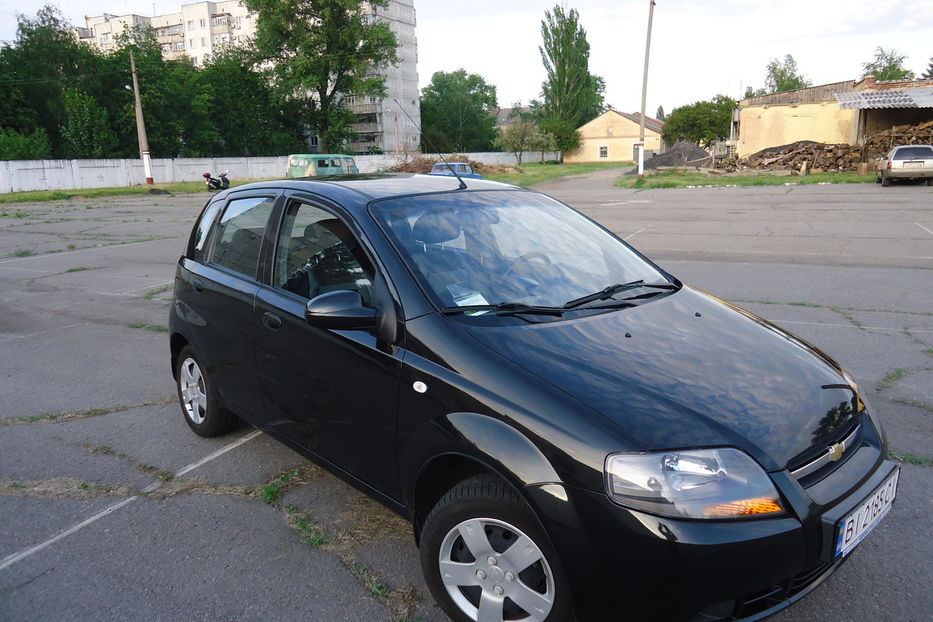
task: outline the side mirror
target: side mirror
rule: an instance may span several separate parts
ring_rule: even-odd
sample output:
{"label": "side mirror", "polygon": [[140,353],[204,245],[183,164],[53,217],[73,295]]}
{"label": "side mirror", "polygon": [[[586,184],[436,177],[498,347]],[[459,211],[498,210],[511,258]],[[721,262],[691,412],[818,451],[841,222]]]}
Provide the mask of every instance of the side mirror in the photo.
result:
{"label": "side mirror", "polygon": [[351,290],[337,290],[322,294],[312,299],[307,303],[305,316],[306,320],[310,325],[321,328],[349,330],[355,329],[376,328],[380,316],[375,308],[364,306],[359,292]]}

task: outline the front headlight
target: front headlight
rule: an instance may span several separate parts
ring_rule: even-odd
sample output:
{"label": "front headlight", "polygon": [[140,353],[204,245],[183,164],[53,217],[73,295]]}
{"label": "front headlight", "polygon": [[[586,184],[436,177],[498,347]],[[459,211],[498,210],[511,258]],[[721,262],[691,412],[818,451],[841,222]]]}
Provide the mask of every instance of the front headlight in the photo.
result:
{"label": "front headlight", "polygon": [[758,464],[742,451],[732,448],[720,448],[644,453],[619,453],[608,455],[605,466],[607,489],[610,498],[622,505],[656,514],[684,518],[707,519],[737,518],[778,514],[784,511],[778,494],[770,478]]}

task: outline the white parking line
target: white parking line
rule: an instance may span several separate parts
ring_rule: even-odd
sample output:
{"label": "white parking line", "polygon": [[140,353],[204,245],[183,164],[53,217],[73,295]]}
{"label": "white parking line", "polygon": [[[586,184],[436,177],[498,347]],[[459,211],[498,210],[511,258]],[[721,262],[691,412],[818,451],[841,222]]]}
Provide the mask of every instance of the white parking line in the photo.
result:
{"label": "white parking line", "polygon": [[931,235],[933,235],[933,231],[930,230],[930,229],[923,225],[919,223],[913,223]]}
{"label": "white parking line", "polygon": [[623,240],[627,241],[633,238],[648,229],[660,223],[656,222],[646,226],[631,234],[623,238]]}
{"label": "white parking line", "polygon": [[[0,561],[0,570],[3,570],[24,559],[48,547],[104,517],[122,508],[139,499],[141,495],[135,495],[109,506],[100,512],[75,525],[44,542],[9,556]],[[262,431],[256,430],[248,434],[201,459],[184,467],[175,473],[175,477],[179,477],[201,466],[261,435]],[[152,484],[143,490],[141,494],[146,494],[160,487],[162,482]]]}

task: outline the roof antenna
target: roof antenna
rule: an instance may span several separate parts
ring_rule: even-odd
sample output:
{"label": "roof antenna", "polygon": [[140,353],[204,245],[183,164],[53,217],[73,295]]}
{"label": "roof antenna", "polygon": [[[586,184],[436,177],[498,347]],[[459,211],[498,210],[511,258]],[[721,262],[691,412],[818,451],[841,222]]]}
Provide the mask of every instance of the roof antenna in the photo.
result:
{"label": "roof antenna", "polygon": [[393,100],[399,108],[418,130],[420,135],[454,175],[459,182],[459,190],[467,189],[467,186],[455,169],[447,161],[426,135],[421,128],[400,104],[396,98],[393,98]]}

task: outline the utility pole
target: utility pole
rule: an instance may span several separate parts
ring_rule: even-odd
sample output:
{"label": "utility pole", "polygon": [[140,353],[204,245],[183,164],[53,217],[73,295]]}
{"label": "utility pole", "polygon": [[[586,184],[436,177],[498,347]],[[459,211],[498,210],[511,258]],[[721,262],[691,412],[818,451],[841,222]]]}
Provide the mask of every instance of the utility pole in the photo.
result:
{"label": "utility pole", "polygon": [[656,0],[649,0],[649,12],[644,63],[643,82],[640,121],[640,128],[638,152],[638,175],[640,179],[644,177],[645,125],[645,115],[649,57],[654,4]]}
{"label": "utility pole", "polygon": [[140,157],[142,161],[147,184],[153,184],[152,170],[149,150],[140,96],[134,54],[130,49],[130,57],[133,89],[135,102],[135,114],[137,129]]}

